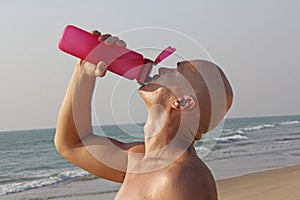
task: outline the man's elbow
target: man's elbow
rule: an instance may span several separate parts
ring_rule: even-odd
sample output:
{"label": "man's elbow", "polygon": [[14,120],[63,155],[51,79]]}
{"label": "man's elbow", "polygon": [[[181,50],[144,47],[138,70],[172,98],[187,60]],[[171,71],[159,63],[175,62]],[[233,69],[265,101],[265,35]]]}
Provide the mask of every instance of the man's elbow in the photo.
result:
{"label": "man's elbow", "polygon": [[69,153],[70,153],[71,149],[71,148],[63,139],[59,137],[59,133],[60,132],[56,131],[54,139],[54,145],[56,149],[57,152],[62,156],[66,158]]}

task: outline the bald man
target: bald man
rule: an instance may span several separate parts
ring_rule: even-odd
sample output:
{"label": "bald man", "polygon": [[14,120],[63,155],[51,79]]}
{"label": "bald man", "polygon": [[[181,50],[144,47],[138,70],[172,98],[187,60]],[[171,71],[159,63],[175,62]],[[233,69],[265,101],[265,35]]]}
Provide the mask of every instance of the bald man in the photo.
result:
{"label": "bald man", "polygon": [[[123,143],[114,139],[93,134],[91,119],[91,103],[96,77],[103,77],[106,72],[107,65],[103,60],[96,66],[84,61],[78,61],[59,113],[55,139],[55,145],[58,152],[69,161],[99,177],[121,183],[121,187],[115,199],[126,200],[156,199],[189,200],[193,199],[202,200],[217,200],[217,194],[215,182],[209,169],[197,155],[194,146],[195,141],[201,139],[201,136],[219,124],[226,114],[232,103],[233,95],[230,85],[225,75],[219,67],[208,61],[198,60],[178,62],[177,68],[159,68],[159,74],[155,75],[151,81],[139,88],[139,93],[148,110],[148,116],[144,128],[145,142]],[[91,33],[99,36],[99,40],[108,45],[117,45],[121,48],[127,45],[123,41],[109,35],[102,35],[96,31]]]}

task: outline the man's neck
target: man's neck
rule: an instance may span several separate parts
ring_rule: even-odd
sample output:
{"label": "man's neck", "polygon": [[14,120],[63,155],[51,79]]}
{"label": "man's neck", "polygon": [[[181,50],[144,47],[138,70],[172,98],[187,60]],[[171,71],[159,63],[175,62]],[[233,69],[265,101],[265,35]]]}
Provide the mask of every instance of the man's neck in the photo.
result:
{"label": "man's neck", "polygon": [[160,157],[163,156],[171,155],[174,151],[178,151],[182,152],[193,146],[194,140],[186,136],[190,134],[184,132],[184,128],[179,126],[179,123],[175,120],[165,116],[163,124],[160,119],[155,120],[149,117],[148,118],[144,128],[145,138],[145,151],[146,155],[151,153],[154,154],[154,152],[159,152]]}
{"label": "man's neck", "polygon": [[130,160],[128,170],[132,172],[145,173],[158,170],[166,167],[173,163],[181,160],[191,156],[197,155],[193,146],[194,141],[187,137],[186,136],[187,134],[178,129],[180,123],[176,120],[169,118],[165,118],[164,124],[157,117],[154,121],[149,115],[144,128],[145,138],[145,154],[134,154],[130,155]]}

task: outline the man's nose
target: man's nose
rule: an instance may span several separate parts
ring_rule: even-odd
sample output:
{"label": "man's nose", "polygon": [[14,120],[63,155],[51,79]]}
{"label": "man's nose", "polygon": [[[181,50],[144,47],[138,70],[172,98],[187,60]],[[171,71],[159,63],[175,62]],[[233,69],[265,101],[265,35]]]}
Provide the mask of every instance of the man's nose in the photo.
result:
{"label": "man's nose", "polygon": [[159,67],[159,74],[161,75],[172,71],[172,69],[170,68],[161,67],[160,69]]}

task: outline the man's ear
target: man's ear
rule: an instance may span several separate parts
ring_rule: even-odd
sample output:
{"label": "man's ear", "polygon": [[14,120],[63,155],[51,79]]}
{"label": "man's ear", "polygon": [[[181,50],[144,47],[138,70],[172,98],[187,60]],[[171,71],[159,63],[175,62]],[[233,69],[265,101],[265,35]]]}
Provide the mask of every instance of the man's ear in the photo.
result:
{"label": "man's ear", "polygon": [[189,96],[185,96],[180,98],[175,99],[172,103],[172,108],[176,110],[183,110],[181,111],[189,110],[195,107],[195,101],[193,97]]}

